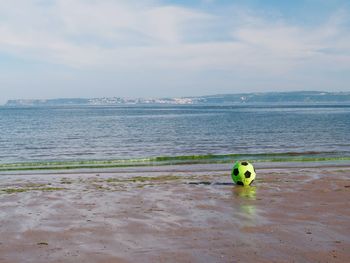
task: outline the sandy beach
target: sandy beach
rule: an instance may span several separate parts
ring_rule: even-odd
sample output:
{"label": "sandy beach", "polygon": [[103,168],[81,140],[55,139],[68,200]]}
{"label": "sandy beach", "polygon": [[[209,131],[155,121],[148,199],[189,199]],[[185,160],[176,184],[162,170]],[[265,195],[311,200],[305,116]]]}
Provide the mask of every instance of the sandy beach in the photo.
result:
{"label": "sandy beach", "polygon": [[276,164],[256,163],[257,179],[252,187],[233,186],[230,176],[231,164],[184,165],[157,167],[121,168],[116,170],[38,173],[20,174],[0,174],[0,262],[151,262],[350,262],[350,164],[295,163]]}

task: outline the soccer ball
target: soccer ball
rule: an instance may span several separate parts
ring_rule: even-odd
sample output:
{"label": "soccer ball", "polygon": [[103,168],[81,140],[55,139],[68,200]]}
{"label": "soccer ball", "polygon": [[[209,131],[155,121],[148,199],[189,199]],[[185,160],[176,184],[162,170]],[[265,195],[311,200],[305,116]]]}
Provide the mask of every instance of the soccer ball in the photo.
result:
{"label": "soccer ball", "polygon": [[232,171],[231,176],[234,182],[238,185],[247,186],[251,184],[254,180],[256,176],[256,173],[254,168],[253,165],[246,161],[237,161],[234,165]]}

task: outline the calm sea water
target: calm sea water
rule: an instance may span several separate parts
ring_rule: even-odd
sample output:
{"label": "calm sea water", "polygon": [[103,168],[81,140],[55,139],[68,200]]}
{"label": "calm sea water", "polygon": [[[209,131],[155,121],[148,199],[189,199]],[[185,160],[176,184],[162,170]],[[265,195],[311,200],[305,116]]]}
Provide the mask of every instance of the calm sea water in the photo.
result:
{"label": "calm sea water", "polygon": [[0,163],[26,162],[30,161],[124,159],[160,156],[195,155],[212,154],[245,153],[326,152],[333,152],[350,156],[350,105],[313,105],[284,106],[238,105],[236,106],[141,106],[107,107],[78,106],[66,107],[40,107],[14,108],[0,107]]}

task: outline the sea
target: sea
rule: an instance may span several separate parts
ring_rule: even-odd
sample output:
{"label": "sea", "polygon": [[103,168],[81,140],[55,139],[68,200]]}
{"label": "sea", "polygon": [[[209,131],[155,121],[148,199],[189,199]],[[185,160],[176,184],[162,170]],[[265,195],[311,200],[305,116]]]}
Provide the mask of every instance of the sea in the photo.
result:
{"label": "sea", "polygon": [[85,164],[94,161],[116,161],[120,160],[134,162],[140,161],[183,160],[204,160],[208,159],[222,161],[238,158],[253,159],[306,158],[313,159],[350,159],[350,104],[336,104],[330,105],[308,104],[286,105],[238,104],[236,105],[141,105],[95,106],[15,107],[0,107],[0,164],[60,162],[71,162],[84,161]]}

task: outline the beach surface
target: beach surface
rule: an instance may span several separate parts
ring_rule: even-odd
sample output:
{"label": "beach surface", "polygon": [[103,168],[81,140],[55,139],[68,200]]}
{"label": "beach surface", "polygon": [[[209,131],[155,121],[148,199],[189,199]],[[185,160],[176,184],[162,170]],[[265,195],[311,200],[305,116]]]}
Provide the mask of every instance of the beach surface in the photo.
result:
{"label": "beach surface", "polygon": [[251,187],[233,186],[230,176],[231,164],[210,164],[122,168],[111,170],[31,172],[0,174],[0,262],[142,262],[350,262],[350,163],[322,163],[256,163],[257,179]]}

